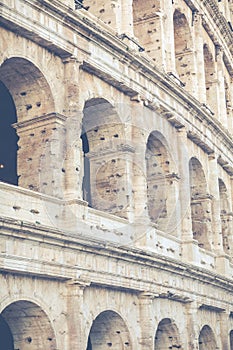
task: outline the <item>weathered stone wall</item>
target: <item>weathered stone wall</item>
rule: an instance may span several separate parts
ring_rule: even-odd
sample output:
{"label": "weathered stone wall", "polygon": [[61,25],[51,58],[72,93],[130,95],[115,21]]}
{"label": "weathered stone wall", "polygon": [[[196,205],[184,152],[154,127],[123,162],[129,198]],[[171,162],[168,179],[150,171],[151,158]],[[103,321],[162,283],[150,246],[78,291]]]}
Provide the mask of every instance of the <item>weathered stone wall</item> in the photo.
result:
{"label": "weathered stone wall", "polygon": [[[0,34],[0,81],[12,97],[18,121],[12,126],[18,134],[17,165],[18,186],[0,182],[0,262],[1,266],[0,297],[0,337],[10,349],[85,349],[89,350],[116,349],[233,349],[232,258],[232,203],[233,199],[232,128],[232,35],[229,23],[232,16],[232,3],[208,1],[120,1],[82,1],[78,4],[72,1],[2,0],[1,5]],[[1,140],[0,149],[9,154]]]}

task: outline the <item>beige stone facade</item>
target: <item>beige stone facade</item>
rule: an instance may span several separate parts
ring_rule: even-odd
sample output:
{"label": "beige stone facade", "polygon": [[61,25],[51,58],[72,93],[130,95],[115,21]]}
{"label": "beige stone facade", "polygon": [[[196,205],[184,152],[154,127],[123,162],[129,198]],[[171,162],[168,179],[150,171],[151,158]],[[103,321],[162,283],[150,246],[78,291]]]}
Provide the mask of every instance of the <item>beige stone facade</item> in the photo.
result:
{"label": "beige stone facade", "polygon": [[233,350],[233,82],[233,0],[82,0],[0,0],[0,181],[0,350],[163,350],[168,349]]}

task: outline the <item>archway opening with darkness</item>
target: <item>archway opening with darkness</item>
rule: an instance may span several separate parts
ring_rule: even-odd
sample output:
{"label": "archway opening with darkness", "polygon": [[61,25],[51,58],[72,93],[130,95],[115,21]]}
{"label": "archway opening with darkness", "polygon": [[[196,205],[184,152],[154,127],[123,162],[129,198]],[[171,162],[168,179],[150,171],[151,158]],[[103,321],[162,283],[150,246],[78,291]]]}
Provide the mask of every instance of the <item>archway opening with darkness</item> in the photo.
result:
{"label": "archway opening with darkness", "polygon": [[[31,302],[23,300],[20,300],[8,305],[3,311],[0,316],[0,336],[1,342],[0,347],[2,347],[2,342],[9,344],[10,348],[3,348],[8,350],[19,349],[24,350],[24,349],[39,350],[53,350],[57,349],[54,331],[53,331],[50,320],[44,311],[37,305]],[[3,330],[7,331],[3,334],[1,331]]]}
{"label": "archway opening with darkness", "polygon": [[17,119],[15,105],[10,93],[3,83],[0,80],[0,181],[15,185],[18,185],[17,166],[17,144],[18,138],[15,130],[12,125],[12,124],[16,123]]}
{"label": "archway opening with darkness", "polygon": [[229,335],[230,339],[230,350],[233,350],[233,330],[231,330]]}
{"label": "archway opening with darkness", "polygon": [[0,345],[1,349],[8,350],[14,350],[14,343],[12,334],[10,329],[7,323],[1,315],[0,316],[0,340],[1,344]]}
{"label": "archway opening with darkness", "polygon": [[90,206],[94,208],[112,213],[121,216],[125,215],[124,209],[127,207],[129,198],[127,191],[128,185],[127,169],[129,168],[126,148],[125,125],[121,121],[117,112],[114,106],[104,98],[94,98],[86,101],[83,112],[84,113],[81,139],[82,139],[84,163],[83,192],[84,199],[88,201]]}
{"label": "archway opening with darkness", "polygon": [[199,350],[216,350],[217,348],[217,346],[214,334],[212,330],[209,326],[205,325],[202,329],[199,336]]}
{"label": "archway opening with darkness", "polygon": [[173,162],[165,139],[161,133],[157,131],[153,131],[149,136],[147,141],[146,152],[147,193],[147,204],[149,217],[151,221],[157,224],[160,230],[172,231],[176,226],[176,214],[175,210],[176,196],[176,183],[178,179],[176,172],[174,170]]}
{"label": "archway opening with darkness", "polygon": [[161,320],[158,326],[155,337],[154,346],[154,350],[175,349],[182,349],[179,333],[178,329],[176,325],[171,319],[167,318],[166,318],[162,320]]}
{"label": "archway opening with darkness", "polygon": [[[53,173],[53,162],[56,162],[57,155],[52,155],[48,148],[49,141],[54,139],[55,115],[55,108],[54,101],[49,84],[41,71],[30,61],[19,57],[13,57],[4,61],[0,67],[1,87],[1,99],[4,95],[5,102],[9,109],[0,111],[12,115],[12,119],[8,121],[8,130],[11,124],[16,122],[16,112],[17,114],[17,122],[15,126],[17,131],[18,138],[17,166],[18,178],[19,185],[26,188],[50,194],[54,186],[51,178]],[[0,122],[6,122],[6,116],[1,115]],[[15,145],[17,141],[14,140],[14,152],[16,158]],[[41,180],[42,174],[46,181]],[[1,144],[4,142],[1,136]],[[12,104],[14,100],[15,108]],[[40,170],[43,165],[43,171]]]}
{"label": "archway opening with darkness", "polygon": [[124,321],[120,315],[113,311],[108,310],[103,312],[97,316],[92,325],[89,336],[86,350],[104,350],[108,348],[111,348],[115,350],[120,350],[125,349],[132,350],[132,346],[128,329]]}

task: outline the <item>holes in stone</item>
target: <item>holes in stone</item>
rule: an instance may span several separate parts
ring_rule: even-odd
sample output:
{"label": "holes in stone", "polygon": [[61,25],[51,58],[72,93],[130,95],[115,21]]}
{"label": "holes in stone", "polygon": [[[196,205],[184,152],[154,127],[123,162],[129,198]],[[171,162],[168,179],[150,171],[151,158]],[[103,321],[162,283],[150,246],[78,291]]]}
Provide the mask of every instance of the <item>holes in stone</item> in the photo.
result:
{"label": "holes in stone", "polygon": [[37,102],[36,105],[38,107],[42,106],[41,105],[41,102]]}
{"label": "holes in stone", "polygon": [[26,96],[28,94],[25,92],[21,92],[20,95],[22,96]]}
{"label": "holes in stone", "polygon": [[105,137],[100,137],[100,140],[105,140]]}
{"label": "holes in stone", "polygon": [[48,341],[52,341],[52,338],[50,337],[47,338]]}
{"label": "holes in stone", "polygon": [[114,137],[117,138],[120,136],[117,134],[115,134]]}
{"label": "holes in stone", "polygon": [[32,105],[31,104],[27,104],[26,106],[26,110],[30,110],[32,107]]}
{"label": "holes in stone", "polygon": [[28,343],[31,343],[32,342],[32,338],[30,337],[28,337],[24,340]]}
{"label": "holes in stone", "polygon": [[32,132],[29,136],[33,137],[35,134],[33,133]]}
{"label": "holes in stone", "polygon": [[125,346],[129,346],[129,342],[125,342],[125,344],[124,342]]}
{"label": "holes in stone", "polygon": [[103,13],[106,11],[103,9],[102,9],[98,12]]}
{"label": "holes in stone", "polygon": [[93,132],[98,132],[98,128],[97,128],[93,130],[95,131]]}
{"label": "holes in stone", "polygon": [[116,163],[116,160],[114,159],[111,160],[112,163]]}
{"label": "holes in stone", "polygon": [[117,335],[118,334],[122,333],[120,331],[116,331]]}
{"label": "holes in stone", "polygon": [[110,342],[106,344],[110,347],[112,347],[112,343]]}
{"label": "holes in stone", "polygon": [[46,132],[46,130],[44,128],[41,132],[41,134],[45,134]]}
{"label": "holes in stone", "polygon": [[63,168],[62,167],[62,172],[65,173],[65,169]]}

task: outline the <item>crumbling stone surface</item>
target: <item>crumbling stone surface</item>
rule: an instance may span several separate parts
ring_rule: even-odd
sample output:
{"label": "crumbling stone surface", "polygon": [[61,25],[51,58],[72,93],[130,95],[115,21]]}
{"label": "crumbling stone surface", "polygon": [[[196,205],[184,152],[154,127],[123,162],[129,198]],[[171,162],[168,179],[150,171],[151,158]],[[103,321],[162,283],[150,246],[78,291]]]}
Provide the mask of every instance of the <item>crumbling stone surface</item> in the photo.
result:
{"label": "crumbling stone surface", "polygon": [[[0,139],[0,337],[3,349],[38,350],[71,349],[75,350],[134,349],[144,350],[181,349],[233,349],[233,307],[232,298],[233,274],[232,203],[233,149],[232,80],[233,72],[231,23],[233,6],[229,1],[165,0],[63,1],[2,0],[0,26],[0,84],[2,132]],[[14,177],[8,176],[10,169],[14,169]],[[12,143],[5,142],[14,134]]]}

